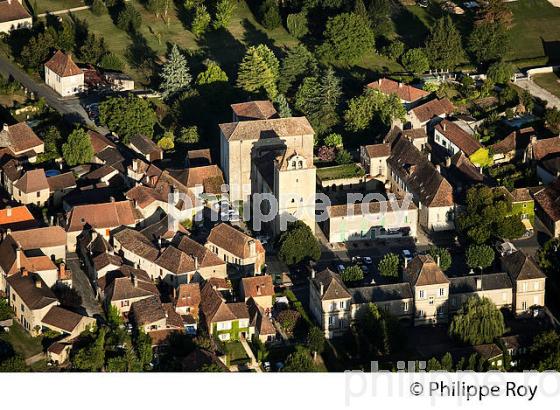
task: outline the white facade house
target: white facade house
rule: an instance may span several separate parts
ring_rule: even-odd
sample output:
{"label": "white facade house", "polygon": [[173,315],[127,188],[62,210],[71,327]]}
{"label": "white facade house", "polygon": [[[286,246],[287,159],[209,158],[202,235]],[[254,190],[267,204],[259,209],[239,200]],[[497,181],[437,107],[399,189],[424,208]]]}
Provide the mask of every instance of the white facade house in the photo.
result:
{"label": "white facade house", "polygon": [[9,33],[14,30],[25,28],[30,28],[32,25],[32,17],[26,10],[21,3],[21,0],[0,0],[0,33]]}
{"label": "white facade house", "polygon": [[55,54],[45,65],[45,83],[63,97],[75,95],[81,92],[84,88],[84,74],[80,68],[73,62],[71,55],[63,53],[62,51],[58,50]]}

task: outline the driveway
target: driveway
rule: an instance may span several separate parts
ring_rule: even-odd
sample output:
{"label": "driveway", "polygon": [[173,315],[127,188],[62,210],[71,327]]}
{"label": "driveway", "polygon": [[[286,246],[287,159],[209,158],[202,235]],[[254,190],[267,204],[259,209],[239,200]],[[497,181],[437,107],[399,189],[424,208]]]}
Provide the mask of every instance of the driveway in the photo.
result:
{"label": "driveway", "polygon": [[60,97],[56,92],[43,83],[38,83],[23,70],[13,63],[4,55],[0,55],[0,73],[6,77],[10,76],[23,85],[27,90],[32,92],[38,97],[43,97],[49,106],[57,111],[64,117],[66,121],[73,123],[77,122],[83,124],[104,134],[108,133],[108,130],[101,127],[97,127],[89,118],[87,114],[81,105],[79,97],[73,97],[69,99]]}
{"label": "driveway", "polygon": [[80,295],[82,299],[82,306],[86,311],[87,315],[91,317],[95,317],[103,314],[101,307],[96,299],[90,282],[86,274],[82,269],[80,259],[76,253],[67,253],[66,263],[67,269],[72,270],[72,281],[73,287]]}

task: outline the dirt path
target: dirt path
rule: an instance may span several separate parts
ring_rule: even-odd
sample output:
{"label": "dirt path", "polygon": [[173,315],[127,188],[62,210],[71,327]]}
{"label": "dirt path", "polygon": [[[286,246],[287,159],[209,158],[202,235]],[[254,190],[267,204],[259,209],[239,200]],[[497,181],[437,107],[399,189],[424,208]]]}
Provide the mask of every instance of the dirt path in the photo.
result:
{"label": "dirt path", "polygon": [[[520,79],[515,82],[515,84],[524,89],[528,90],[532,95],[544,100],[548,101],[548,107],[555,107],[560,108],[560,99],[553,94],[538,85],[532,81],[527,79]],[[560,5],[560,0],[556,0]]]}

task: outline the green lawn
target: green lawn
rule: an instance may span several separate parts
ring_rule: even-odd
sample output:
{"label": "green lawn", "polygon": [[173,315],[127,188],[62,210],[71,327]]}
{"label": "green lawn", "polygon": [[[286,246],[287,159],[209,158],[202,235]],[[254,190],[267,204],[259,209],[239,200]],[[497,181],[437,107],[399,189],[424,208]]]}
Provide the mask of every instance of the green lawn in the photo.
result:
{"label": "green lawn", "polygon": [[547,55],[555,61],[560,61],[560,8],[553,7],[547,0],[523,0],[508,4],[514,15],[514,25],[511,31],[512,46],[514,49],[512,52],[512,59],[531,58]]}
{"label": "green lawn", "polygon": [[228,355],[230,363],[235,363],[236,361],[240,361],[245,360],[249,358],[245,350],[242,345],[240,341],[233,341],[225,343],[226,352]]}
{"label": "green lawn", "polygon": [[11,345],[16,353],[20,354],[26,358],[33,356],[43,351],[40,337],[34,338],[29,335],[23,328],[21,325],[14,320],[14,324],[10,327],[10,331],[0,333],[0,338]]}
{"label": "green lawn", "polygon": [[36,14],[41,14],[47,12],[51,12],[60,10],[64,10],[73,8],[85,6],[84,0],[25,0],[23,4],[27,4],[28,9],[30,8],[34,9]]}
{"label": "green lawn", "polygon": [[560,97],[560,79],[557,73],[548,73],[546,74],[542,74],[536,75],[532,77],[533,81],[543,88],[547,90],[558,97]]}
{"label": "green lawn", "polygon": [[365,171],[359,166],[353,163],[350,164],[338,165],[336,166],[320,168],[317,169],[317,175],[322,181],[331,180],[342,178],[347,178],[363,176]]}

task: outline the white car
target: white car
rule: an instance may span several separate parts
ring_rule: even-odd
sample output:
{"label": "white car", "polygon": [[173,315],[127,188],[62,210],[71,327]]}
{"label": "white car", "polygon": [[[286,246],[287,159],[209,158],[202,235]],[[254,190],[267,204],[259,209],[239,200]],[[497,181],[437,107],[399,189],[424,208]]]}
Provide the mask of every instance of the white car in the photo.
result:
{"label": "white car", "polygon": [[368,256],[364,256],[366,257],[363,257],[363,260],[364,264],[369,265],[371,265],[373,262],[372,258]]}

